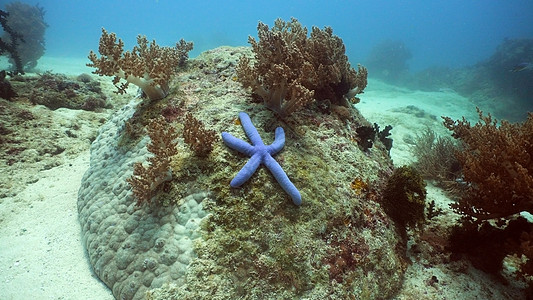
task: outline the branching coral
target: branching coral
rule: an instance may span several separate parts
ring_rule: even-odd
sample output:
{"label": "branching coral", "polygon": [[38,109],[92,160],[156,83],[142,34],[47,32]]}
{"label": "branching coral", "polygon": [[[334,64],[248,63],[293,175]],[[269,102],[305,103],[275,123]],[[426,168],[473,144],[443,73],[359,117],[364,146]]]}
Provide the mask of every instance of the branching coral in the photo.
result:
{"label": "branching coral", "polygon": [[149,152],[154,155],[148,159],[148,166],[146,167],[140,162],[134,164],[134,168],[133,175],[127,179],[131,186],[138,205],[139,206],[146,202],[150,203],[161,184],[172,179],[171,169],[170,167],[171,157],[177,154],[177,134],[174,127],[168,125],[162,116],[160,118],[150,121],[147,128],[151,142],[147,147]]}
{"label": "branching coral", "polygon": [[189,113],[187,113],[185,119],[183,135],[185,143],[189,145],[190,149],[199,157],[205,157],[209,155],[212,151],[214,142],[218,139],[215,131],[206,129],[203,123],[195,118]]}
{"label": "branching coral", "polygon": [[455,156],[455,152],[461,148],[453,141],[451,137],[439,137],[434,131],[427,127],[421,134],[416,137],[414,145],[411,150],[417,161],[413,164],[425,179],[436,180],[440,184],[449,185],[450,182],[454,182],[458,175],[460,170],[460,166]]}
{"label": "branching coral", "polygon": [[0,37],[0,55],[3,55],[6,51],[14,63],[14,70],[12,74],[24,74],[22,61],[18,52],[17,49],[20,41],[24,42],[22,35],[14,31],[7,23],[7,18],[10,13],[0,10],[0,23],[5,34],[9,35],[9,41],[6,41],[6,37]]}
{"label": "branching coral", "polygon": [[[151,100],[156,100],[164,98],[169,93],[169,82],[172,75],[178,66],[183,65],[188,55],[188,51],[192,50],[193,46],[192,42],[185,42],[183,39],[178,42],[175,47],[161,47],[156,44],[155,40],[149,43],[146,37],[139,35],[137,38],[138,45],[134,46],[132,51],[123,52],[124,42],[120,39],[117,40],[115,33],[109,33],[102,27],[102,34],[99,44],[99,52],[101,56],[99,58],[92,50],[88,56],[91,62],[86,65],[97,69],[92,73],[101,75],[114,76],[113,83],[117,88],[117,93],[124,94],[130,82],[140,87],[146,96]],[[121,83],[121,79],[127,81]]]}
{"label": "branching coral", "polygon": [[261,97],[267,107],[284,117],[305,106],[314,99],[320,101],[327,100],[335,104],[347,105],[346,99],[351,98],[362,92],[367,83],[366,79],[367,75],[366,68],[359,66],[358,71],[350,67],[345,51],[345,47],[341,39],[333,34],[331,28],[327,27],[323,30],[313,27],[309,38],[307,35],[308,31],[293,17],[289,23],[277,18],[272,29],[259,21],[258,28],[258,42],[252,37],[248,37],[256,59],[253,64],[248,57],[242,57],[237,67],[237,80],[254,93]]}
{"label": "branching coral", "polygon": [[10,45],[7,50],[10,54],[9,62],[14,66],[12,68],[15,73],[23,73],[23,70],[31,70],[36,67],[38,59],[44,54],[45,48],[45,31],[48,26],[44,20],[45,10],[38,5],[33,6],[22,2],[17,1],[5,5],[7,13],[4,12],[0,13],[0,20],[5,31],[1,38],[1,48],[6,45]]}
{"label": "branching coral", "polygon": [[499,127],[496,120],[492,119],[491,115],[483,116],[482,112],[478,109],[480,121],[473,126],[465,119],[454,121],[448,117],[444,117],[444,125],[454,132],[452,136],[460,140],[464,146],[464,151],[457,152],[457,157],[461,165],[464,178],[469,185],[467,192],[459,203],[452,205],[453,209],[470,221],[479,222],[490,219],[503,219],[524,211],[533,212],[533,114],[529,113],[527,120],[523,123],[515,124],[502,120]]}

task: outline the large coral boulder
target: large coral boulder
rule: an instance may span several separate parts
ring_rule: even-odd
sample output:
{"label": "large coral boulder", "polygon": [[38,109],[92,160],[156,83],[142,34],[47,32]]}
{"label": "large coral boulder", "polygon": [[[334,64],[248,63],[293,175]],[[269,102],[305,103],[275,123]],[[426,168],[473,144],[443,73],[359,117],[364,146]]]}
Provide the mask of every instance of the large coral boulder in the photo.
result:
{"label": "large coral boulder", "polygon": [[[282,122],[262,104],[252,102],[249,95],[234,79],[236,64],[243,53],[249,53],[250,49],[222,47],[204,53],[189,63],[188,71],[178,77],[179,92],[175,91],[159,103],[136,107],[134,103],[122,109],[103,128],[91,148],[91,165],[83,180],[78,202],[83,241],[96,274],[111,288],[117,299],[141,299],[148,293],[149,299],[233,299],[246,298],[269,299],[381,299],[390,297],[400,288],[406,264],[404,242],[398,235],[394,224],[380,206],[380,192],[392,169],[392,163],[384,146],[377,139],[370,149],[362,149],[357,142],[364,138],[359,136],[356,129],[370,124],[353,108],[341,108],[321,112],[316,105],[296,112]],[[132,128],[140,128],[148,118],[164,115],[171,126],[181,133],[186,111],[201,120],[209,130],[226,131],[239,138],[248,140],[236,119],[240,110],[248,113],[266,145],[274,141],[274,128],[281,125],[287,134],[284,149],[274,156],[302,195],[302,205],[296,207],[266,168],[260,167],[241,188],[231,188],[229,182],[246,162],[248,158],[228,148],[219,139],[213,146],[213,150],[205,159],[197,156],[178,138],[178,153],[172,160],[172,180],[161,189],[152,203],[137,206],[126,179],[131,176],[134,162],[145,161],[149,154],[145,148],[148,138],[139,131],[132,135]]]}

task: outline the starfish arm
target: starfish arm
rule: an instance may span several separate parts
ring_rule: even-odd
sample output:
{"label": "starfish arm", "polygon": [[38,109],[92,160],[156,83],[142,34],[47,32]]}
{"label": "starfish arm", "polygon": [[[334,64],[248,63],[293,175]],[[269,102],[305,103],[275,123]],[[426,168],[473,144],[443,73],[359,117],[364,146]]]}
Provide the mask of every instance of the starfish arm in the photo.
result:
{"label": "starfish arm", "polygon": [[246,156],[250,156],[252,155],[254,151],[253,149],[254,147],[246,142],[226,132],[222,132],[222,139],[225,144],[229,147],[239,152],[248,155]]}
{"label": "starfish arm", "polygon": [[257,130],[254,125],[253,125],[249,116],[249,115],[244,112],[240,112],[242,113],[239,113],[239,118],[241,122],[243,128],[247,136],[250,140],[252,144],[252,145],[256,146],[259,145],[263,145],[262,139],[261,138]]}
{"label": "starfish arm", "polygon": [[254,154],[237,174],[230,183],[230,186],[235,188],[240,186],[246,182],[255,172],[261,163],[261,156],[258,154]]}
{"label": "starfish arm", "polygon": [[278,127],[275,131],[275,139],[273,143],[271,145],[267,146],[268,151],[271,155],[275,155],[277,153],[284,147],[285,139],[285,135],[284,131],[282,127]]}
{"label": "starfish arm", "polygon": [[269,155],[264,155],[263,162],[273,175],[285,192],[290,195],[292,199],[294,204],[298,206],[301,204],[301,196],[298,190],[290,180],[279,164]]}

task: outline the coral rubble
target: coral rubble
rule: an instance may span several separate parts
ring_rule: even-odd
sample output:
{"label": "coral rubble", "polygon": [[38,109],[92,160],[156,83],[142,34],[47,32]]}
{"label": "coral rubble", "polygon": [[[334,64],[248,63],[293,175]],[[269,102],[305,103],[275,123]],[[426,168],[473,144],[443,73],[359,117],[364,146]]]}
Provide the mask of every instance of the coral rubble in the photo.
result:
{"label": "coral rubble", "polygon": [[[102,90],[113,88],[110,83],[93,80],[87,83],[80,82],[73,78],[58,74],[47,73],[37,76],[14,76],[9,80],[17,94],[12,96],[9,100],[0,99],[0,168],[3,176],[0,176],[0,198],[15,196],[29,184],[37,181],[43,176],[41,172],[68,162],[82,153],[89,150],[90,144],[97,135],[98,129],[113,109],[107,100],[113,103],[113,107],[119,107],[126,103],[123,96],[115,95],[105,100]],[[73,91],[77,95],[73,98],[68,98],[62,91],[54,89],[61,86],[77,86]],[[84,109],[90,98],[100,99],[92,109]],[[36,95],[41,95],[43,102],[34,101]],[[48,107],[40,104],[46,104],[49,98],[50,103],[58,104]]]}
{"label": "coral rubble", "polygon": [[26,77],[22,80],[34,83],[30,91],[28,97],[31,103],[43,105],[53,110],[60,108],[81,109],[91,111],[97,111],[113,106],[108,101],[106,96],[102,91],[100,82],[86,77],[83,81],[71,79],[64,75],[46,72],[36,77]]}

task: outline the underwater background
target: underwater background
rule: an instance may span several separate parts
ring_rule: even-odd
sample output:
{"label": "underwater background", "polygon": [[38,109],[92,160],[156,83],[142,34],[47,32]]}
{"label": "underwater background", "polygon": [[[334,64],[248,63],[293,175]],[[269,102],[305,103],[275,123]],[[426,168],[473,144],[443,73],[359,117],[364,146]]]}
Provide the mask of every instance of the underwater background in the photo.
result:
{"label": "underwater background", "polygon": [[507,1],[459,1],[274,1],[105,1],[23,1],[32,5],[39,4],[46,12],[46,21],[49,25],[46,31],[46,55],[57,57],[77,57],[86,56],[89,49],[93,49],[99,38],[101,26],[113,32],[124,40],[126,49],[133,47],[137,34],[146,35],[149,40],[156,39],[159,45],[171,45],[181,38],[194,41],[195,47],[191,54],[192,58],[203,51],[222,45],[233,46],[246,46],[248,34],[254,36],[258,20],[270,25],[277,18],[288,19],[295,16],[304,26],[332,27],[343,40],[346,46],[346,52],[352,63],[364,62],[373,46],[384,40],[401,40],[413,53],[408,65],[414,72],[432,66],[461,67],[474,64],[489,57],[505,38],[509,39],[530,37],[533,33],[533,3],[527,0]]}
{"label": "underwater background", "polygon": [[[44,29],[44,36],[19,75],[7,50],[0,53],[0,96],[0,299],[398,299],[533,299],[533,147],[533,69],[533,0],[442,1],[48,1],[0,2],[0,10],[9,10],[10,5],[28,4],[37,23],[25,29]],[[331,27],[334,35],[342,39],[340,62],[345,55],[357,76],[337,99],[316,99],[292,110],[270,106],[245,76],[259,69],[245,69],[242,57],[258,58],[262,55],[250,47],[249,36],[259,41],[260,21],[272,29],[277,18],[310,29]],[[117,87],[110,76],[99,76],[95,55],[102,57],[102,39],[109,31],[124,42],[124,51],[133,49],[140,34],[162,46],[172,47],[181,39],[192,43],[160,99],[133,85]],[[229,183],[248,160],[245,146],[227,141],[222,131],[255,145],[259,141],[248,133],[253,126],[265,144],[284,142],[272,155],[281,168],[259,167],[240,188]],[[147,175],[157,163],[164,165],[162,174]],[[3,26],[0,36],[5,41],[8,34]],[[285,129],[283,137],[275,127]]]}
{"label": "underwater background", "polygon": [[[518,106],[522,111],[531,109],[531,101],[524,100],[531,91],[531,72],[506,72],[524,65],[530,71],[533,59],[526,49],[529,45],[527,39],[532,35],[533,21],[533,2],[522,0],[509,3],[501,1],[429,1],[301,1],[207,2],[137,1],[133,2],[111,1],[71,1],[63,3],[40,1],[29,1],[25,3],[40,6],[45,14],[46,29],[44,44],[46,58],[35,70],[54,70],[46,65],[61,60],[64,72],[91,72],[90,68],[73,61],[87,56],[88,50],[95,50],[101,28],[117,34],[125,43],[125,50],[135,46],[137,35],[143,35],[163,46],[170,46],[181,38],[195,42],[189,56],[194,57],[204,51],[221,45],[232,46],[247,46],[248,36],[256,37],[255,29],[259,21],[272,25],[275,18],[288,19],[294,16],[303,26],[323,28],[329,25],[344,42],[346,53],[352,65],[362,64],[370,70],[369,77],[382,79],[387,82],[415,89],[428,90],[451,89],[461,93],[473,95],[483,84],[494,86],[493,90],[484,92],[494,98],[514,98],[511,102],[504,100],[500,105]],[[516,121],[525,118],[525,114],[507,112],[503,106],[497,116]],[[490,78],[479,79],[469,72],[489,74]]]}

